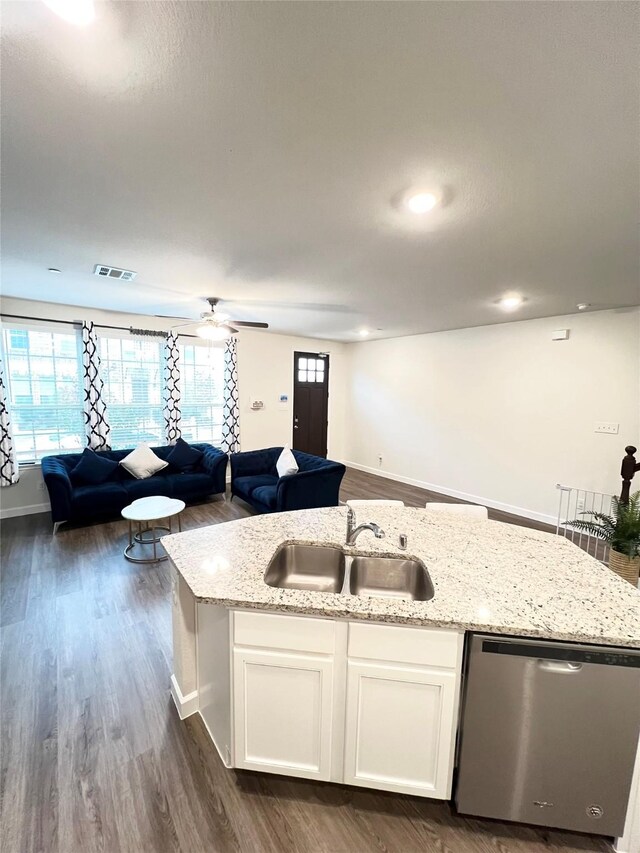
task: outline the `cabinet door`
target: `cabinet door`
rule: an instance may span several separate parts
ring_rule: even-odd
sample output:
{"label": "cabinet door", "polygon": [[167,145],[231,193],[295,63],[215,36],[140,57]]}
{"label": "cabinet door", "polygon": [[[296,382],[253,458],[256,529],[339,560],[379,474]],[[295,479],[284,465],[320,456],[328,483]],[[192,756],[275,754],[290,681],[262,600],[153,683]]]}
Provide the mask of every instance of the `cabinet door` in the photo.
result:
{"label": "cabinet door", "polygon": [[348,661],[344,783],[442,799],[450,798],[457,709],[457,679],[456,672],[396,665]]}
{"label": "cabinet door", "polygon": [[235,649],[234,654],[234,717],[235,767],[324,780],[328,780],[330,776],[332,725],[332,687],[333,661],[330,657],[272,652],[250,649]]}

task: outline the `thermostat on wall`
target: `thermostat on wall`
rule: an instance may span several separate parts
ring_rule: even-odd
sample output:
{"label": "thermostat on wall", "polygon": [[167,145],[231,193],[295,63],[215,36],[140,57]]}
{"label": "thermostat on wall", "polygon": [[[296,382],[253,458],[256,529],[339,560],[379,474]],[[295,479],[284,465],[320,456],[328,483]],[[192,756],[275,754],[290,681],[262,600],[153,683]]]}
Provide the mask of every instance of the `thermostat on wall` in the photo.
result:
{"label": "thermostat on wall", "polygon": [[560,329],[552,332],[552,340],[555,341],[561,340],[565,340],[569,339],[569,335],[570,331],[569,329]]}

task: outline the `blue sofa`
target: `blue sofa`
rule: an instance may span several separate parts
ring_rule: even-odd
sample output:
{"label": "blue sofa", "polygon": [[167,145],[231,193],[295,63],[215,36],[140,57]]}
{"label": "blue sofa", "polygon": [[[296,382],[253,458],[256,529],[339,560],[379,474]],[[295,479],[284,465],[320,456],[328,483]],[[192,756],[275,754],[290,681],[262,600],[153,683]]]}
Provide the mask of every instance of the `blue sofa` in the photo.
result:
{"label": "blue sofa", "polygon": [[[72,483],[70,474],[81,458],[80,452],[44,457],[41,463],[41,469],[50,497],[52,517],[55,527],[62,521],[83,521],[116,514],[133,501],[139,498],[159,495],[179,499],[185,502],[203,500],[210,494],[225,493],[227,454],[209,444],[195,442],[192,446],[204,454],[190,472],[180,472],[170,465],[149,478],[141,480],[135,478],[119,465],[106,481],[96,485],[79,485]],[[100,451],[97,455],[118,462],[130,453],[130,449],[110,451]],[[166,460],[173,446],[151,448],[160,458]]]}
{"label": "blue sofa", "polygon": [[276,463],[283,447],[273,447],[260,450],[231,454],[231,493],[245,501],[261,513],[279,512],[338,505],[340,485],[346,469],[342,464],[295,450],[292,451],[300,470],[294,474],[278,478]]}

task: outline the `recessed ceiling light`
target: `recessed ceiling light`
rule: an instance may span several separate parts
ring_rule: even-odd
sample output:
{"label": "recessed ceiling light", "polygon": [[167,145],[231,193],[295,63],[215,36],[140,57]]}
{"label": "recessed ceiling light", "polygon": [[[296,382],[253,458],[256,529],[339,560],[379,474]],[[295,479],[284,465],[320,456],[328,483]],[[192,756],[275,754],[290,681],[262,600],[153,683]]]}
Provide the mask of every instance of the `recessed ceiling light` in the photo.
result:
{"label": "recessed ceiling light", "polygon": [[576,306],[579,311],[583,311],[588,309],[590,306],[591,308],[590,303],[580,303]]}
{"label": "recessed ceiling light", "polygon": [[54,274],[60,274],[61,272],[61,270],[56,268],[48,268],[48,272]]}
{"label": "recessed ceiling light", "polygon": [[361,329],[360,331],[359,329],[359,334],[361,337],[365,337],[369,336],[370,332],[368,329]]}
{"label": "recessed ceiling light", "polygon": [[433,192],[422,192],[412,193],[407,196],[405,200],[405,205],[409,211],[415,214],[423,214],[432,210],[439,203],[439,198],[437,194]]}
{"label": "recessed ceiling light", "polygon": [[86,26],[94,20],[95,16],[94,0],[43,0],[46,6],[67,22],[77,26]]}
{"label": "recessed ceiling light", "polygon": [[505,311],[513,311],[520,307],[523,303],[524,299],[521,295],[515,294],[507,294],[498,301],[498,305]]}

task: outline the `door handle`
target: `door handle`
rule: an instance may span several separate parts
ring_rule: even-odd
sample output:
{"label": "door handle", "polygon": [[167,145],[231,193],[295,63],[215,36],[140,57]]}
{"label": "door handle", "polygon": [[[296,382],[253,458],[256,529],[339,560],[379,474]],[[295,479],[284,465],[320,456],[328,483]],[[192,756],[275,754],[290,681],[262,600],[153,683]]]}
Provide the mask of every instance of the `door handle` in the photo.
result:
{"label": "door handle", "polygon": [[295,423],[293,428],[296,430],[299,428],[297,424],[296,425]]}

